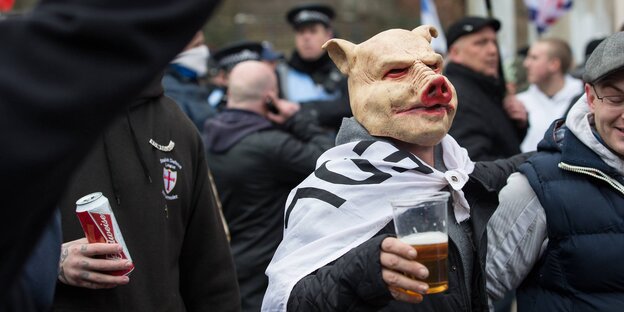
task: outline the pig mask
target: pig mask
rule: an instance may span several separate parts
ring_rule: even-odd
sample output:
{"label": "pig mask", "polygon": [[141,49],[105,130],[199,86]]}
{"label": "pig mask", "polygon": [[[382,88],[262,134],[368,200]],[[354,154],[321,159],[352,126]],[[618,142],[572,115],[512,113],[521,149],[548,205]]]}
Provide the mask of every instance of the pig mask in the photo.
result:
{"label": "pig mask", "polygon": [[437,37],[437,31],[433,26],[423,25],[411,31],[400,29],[393,29],[382,32],[358,45],[342,39],[331,39],[323,45],[341,72],[347,75],[351,109],[355,118],[371,135],[386,137],[421,146],[433,146],[439,143],[449,130],[456,111],[457,101],[455,89],[446,78],[440,74],[442,70],[442,57],[433,51],[430,44],[432,37]]}

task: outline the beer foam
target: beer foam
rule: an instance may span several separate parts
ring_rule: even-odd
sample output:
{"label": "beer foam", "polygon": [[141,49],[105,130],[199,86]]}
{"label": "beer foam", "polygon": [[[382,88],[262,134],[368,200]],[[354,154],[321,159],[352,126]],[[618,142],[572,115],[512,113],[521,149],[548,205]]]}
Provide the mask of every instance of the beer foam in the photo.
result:
{"label": "beer foam", "polygon": [[448,235],[442,232],[436,231],[437,232],[432,232],[416,233],[405,236],[400,238],[401,241],[411,245],[424,245],[444,243],[448,242]]}

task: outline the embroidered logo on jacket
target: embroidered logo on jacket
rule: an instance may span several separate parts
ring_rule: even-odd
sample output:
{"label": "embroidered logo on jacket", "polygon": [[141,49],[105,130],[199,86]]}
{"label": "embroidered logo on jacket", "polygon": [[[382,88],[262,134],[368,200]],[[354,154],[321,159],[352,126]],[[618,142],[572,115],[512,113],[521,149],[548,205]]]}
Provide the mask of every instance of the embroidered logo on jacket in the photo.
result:
{"label": "embroidered logo on jacket", "polygon": [[174,200],[178,198],[178,196],[174,191],[178,178],[178,172],[183,168],[177,161],[170,158],[162,158],[159,163],[163,164],[163,184],[164,182],[163,196],[168,200]]}

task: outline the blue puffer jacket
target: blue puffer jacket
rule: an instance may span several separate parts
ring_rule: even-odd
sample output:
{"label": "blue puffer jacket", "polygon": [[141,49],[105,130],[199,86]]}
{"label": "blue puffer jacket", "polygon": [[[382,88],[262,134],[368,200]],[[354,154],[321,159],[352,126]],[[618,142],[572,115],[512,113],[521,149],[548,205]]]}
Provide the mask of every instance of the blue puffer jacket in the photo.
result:
{"label": "blue puffer jacket", "polygon": [[597,154],[585,145],[568,129],[560,126],[561,122],[555,121],[538,147],[539,152],[520,167],[520,171],[526,175],[546,213],[549,240],[546,251],[517,292],[519,311],[624,311],[624,267],[618,263],[624,257],[624,178],[613,168],[604,163]]}

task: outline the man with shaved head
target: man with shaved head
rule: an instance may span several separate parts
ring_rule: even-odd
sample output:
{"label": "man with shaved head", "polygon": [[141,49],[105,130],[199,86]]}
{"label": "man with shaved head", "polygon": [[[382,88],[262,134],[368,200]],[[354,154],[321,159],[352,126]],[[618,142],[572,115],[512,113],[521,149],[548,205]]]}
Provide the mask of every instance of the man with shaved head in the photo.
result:
{"label": "man with shaved head", "polygon": [[277,77],[269,65],[258,61],[244,61],[235,66],[229,75],[228,101],[225,110],[206,123],[204,134],[209,161],[223,205],[223,211],[231,233],[231,247],[236,266],[242,301],[242,311],[259,311],[263,296],[268,283],[264,272],[282,238],[283,208],[289,191],[314,170],[316,159],[327,149],[333,145],[332,141],[309,115],[299,113],[299,105],[277,97]]}

